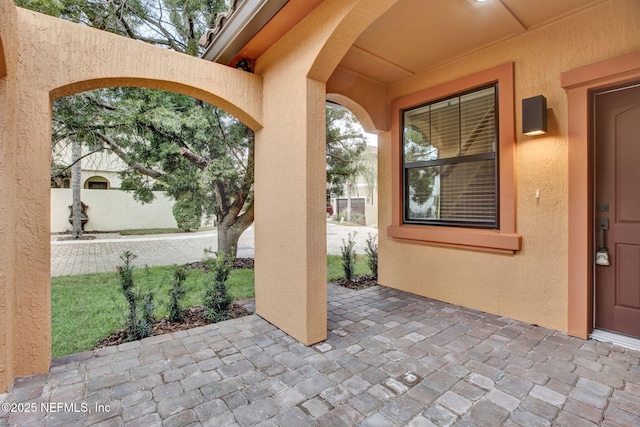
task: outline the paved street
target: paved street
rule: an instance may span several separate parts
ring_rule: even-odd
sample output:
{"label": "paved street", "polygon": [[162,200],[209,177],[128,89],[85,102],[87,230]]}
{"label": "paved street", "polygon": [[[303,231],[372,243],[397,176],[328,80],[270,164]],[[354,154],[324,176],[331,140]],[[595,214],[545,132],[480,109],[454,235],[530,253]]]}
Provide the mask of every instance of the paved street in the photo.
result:
{"label": "paved street", "polygon": [[[86,234],[90,236],[95,236],[95,240],[68,240],[68,236],[52,235],[51,242],[51,276],[97,273],[114,271],[116,265],[121,264],[120,256],[126,249],[139,256],[133,264],[143,266],[182,264],[202,260],[205,249],[209,248],[215,251],[217,246],[217,231],[204,231],[200,232],[146,236],[121,236],[117,234]],[[364,253],[365,243],[369,233],[377,235],[377,228],[362,226],[355,227],[327,224],[327,249],[329,254],[339,255],[343,239],[347,239],[349,233],[356,232],[356,250],[360,253]],[[254,257],[254,240],[253,225],[241,236],[238,246],[238,257]]]}
{"label": "paved street", "polygon": [[0,426],[243,426],[281,427],[331,426],[342,427],[357,426],[524,426],[639,426],[640,418],[640,352],[593,341],[580,340],[547,329],[378,286],[359,291],[328,286],[328,340],[308,348],[256,315],[55,359],[49,374],[18,379],[9,394],[0,394]]}

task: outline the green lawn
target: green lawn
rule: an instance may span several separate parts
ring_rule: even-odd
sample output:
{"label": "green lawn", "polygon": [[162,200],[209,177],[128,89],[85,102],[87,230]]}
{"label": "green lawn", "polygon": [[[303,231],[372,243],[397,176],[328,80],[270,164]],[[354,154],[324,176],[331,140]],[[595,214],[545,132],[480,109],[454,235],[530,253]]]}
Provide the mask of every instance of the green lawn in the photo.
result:
{"label": "green lawn", "polygon": [[[52,344],[53,358],[88,350],[95,346],[97,342],[124,327],[127,305],[119,286],[116,272],[86,275],[53,277],[51,281],[52,329]],[[134,270],[135,284],[145,291],[153,289],[155,298],[156,316],[160,318],[168,315],[168,291],[175,267],[171,266],[138,268]],[[229,292],[235,300],[254,297],[254,271],[249,269],[232,270],[227,283]],[[201,270],[190,270],[185,285],[187,291],[184,302],[185,307],[202,304],[204,288],[208,275]],[[340,256],[330,255],[327,260],[328,268],[328,282],[344,277]],[[356,265],[356,274],[370,274],[366,264],[366,256],[359,256]]]}
{"label": "green lawn", "polygon": [[[329,282],[344,278],[344,273],[342,267],[342,263],[340,255],[327,255],[327,281]],[[367,275],[372,274],[368,267],[366,263],[367,259],[366,255],[357,255],[356,261],[355,272],[355,276],[362,275]]]}

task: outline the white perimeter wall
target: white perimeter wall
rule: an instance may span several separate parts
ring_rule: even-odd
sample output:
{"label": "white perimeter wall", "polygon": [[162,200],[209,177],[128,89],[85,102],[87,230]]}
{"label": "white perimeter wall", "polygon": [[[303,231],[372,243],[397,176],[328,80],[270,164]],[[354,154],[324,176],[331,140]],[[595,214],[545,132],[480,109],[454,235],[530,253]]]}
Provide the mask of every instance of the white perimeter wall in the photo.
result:
{"label": "white perimeter wall", "polygon": [[[81,200],[88,206],[87,213],[89,220],[85,226],[85,231],[115,231],[127,229],[158,228],[176,228],[176,223],[172,213],[173,201],[166,197],[163,192],[155,192],[156,198],[152,203],[142,205],[135,201],[132,195],[126,192],[117,190],[97,190],[81,189]],[[70,214],[69,207],[72,203],[72,189],[51,189],[51,232],[65,232],[71,230],[71,224],[67,221]]]}

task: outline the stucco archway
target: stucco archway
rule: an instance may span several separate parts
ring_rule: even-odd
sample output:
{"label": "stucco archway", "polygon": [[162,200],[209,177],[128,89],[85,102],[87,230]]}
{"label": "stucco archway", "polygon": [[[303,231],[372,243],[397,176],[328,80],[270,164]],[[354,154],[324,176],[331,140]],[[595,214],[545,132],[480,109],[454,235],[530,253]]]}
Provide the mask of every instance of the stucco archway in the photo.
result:
{"label": "stucco archway", "polygon": [[329,30],[329,36],[319,51],[312,65],[309,70],[308,77],[323,82],[328,80],[345,54],[361,33],[399,0],[357,0],[355,1],[327,2],[327,8],[332,7],[339,11],[340,20]]}
{"label": "stucco archway", "polygon": [[261,128],[262,106],[259,101],[262,96],[262,82],[259,76],[123,37],[34,12],[17,8],[17,36],[21,51],[16,73],[22,82],[28,82],[30,91],[46,91],[53,99],[75,93],[110,86],[139,86],[181,93],[198,98],[224,109],[255,130]]}
{"label": "stucco archway", "polygon": [[8,261],[0,267],[0,296],[9,308],[2,312],[4,345],[0,354],[0,391],[4,391],[14,377],[48,372],[51,355],[50,254],[50,207],[51,105],[52,99],[88,90],[111,86],[138,86],[171,91],[199,98],[224,109],[255,130],[262,128],[262,79],[255,75],[51,17],[14,7],[10,2],[2,1],[0,11],[8,10],[15,21],[8,22],[16,37],[2,39],[4,52],[16,52],[17,61],[8,63],[6,81],[11,82],[9,93],[0,92],[0,103],[4,103],[9,112],[0,118],[0,132],[8,138],[2,149],[8,153],[6,160],[21,176],[2,176],[7,188],[13,188],[15,201],[5,200],[1,207],[10,211],[9,226],[0,231],[0,236],[6,242],[15,242],[2,259]]}
{"label": "stucco archway", "polygon": [[378,130],[369,113],[365,108],[347,96],[335,93],[327,93],[326,98],[329,101],[347,108],[357,119],[366,132],[373,133]]}

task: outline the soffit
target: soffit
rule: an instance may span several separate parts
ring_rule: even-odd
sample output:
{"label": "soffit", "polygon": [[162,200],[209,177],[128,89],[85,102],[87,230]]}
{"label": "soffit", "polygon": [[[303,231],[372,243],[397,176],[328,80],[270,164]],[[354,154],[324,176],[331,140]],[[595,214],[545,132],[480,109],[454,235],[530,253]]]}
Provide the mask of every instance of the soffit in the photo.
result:
{"label": "soffit", "polygon": [[323,1],[321,0],[289,0],[280,12],[273,17],[260,31],[257,35],[238,52],[235,57],[230,63],[234,63],[241,59],[246,59],[253,62],[272,45],[297,24]]}
{"label": "soffit", "polygon": [[224,23],[220,29],[205,41],[201,40],[205,48],[201,58],[235,67],[239,60],[246,60],[251,64],[270,47],[314,10],[324,0],[242,0],[237,2],[237,7],[230,16],[225,18]]}

